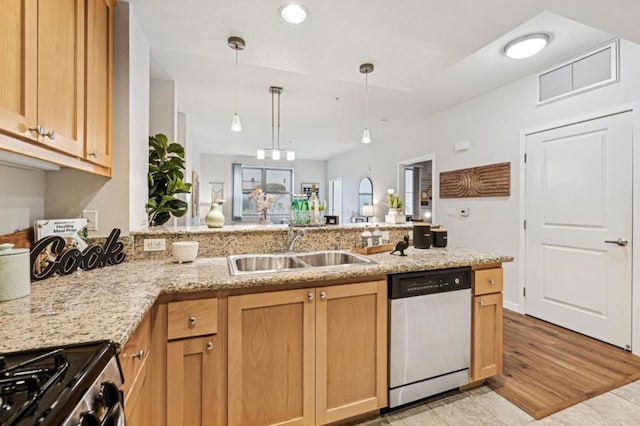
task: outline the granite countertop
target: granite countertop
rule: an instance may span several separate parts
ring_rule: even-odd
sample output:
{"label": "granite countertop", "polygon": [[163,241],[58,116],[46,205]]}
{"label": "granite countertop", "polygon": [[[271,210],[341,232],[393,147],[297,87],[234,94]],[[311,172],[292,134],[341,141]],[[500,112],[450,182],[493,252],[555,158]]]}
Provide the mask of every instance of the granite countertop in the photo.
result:
{"label": "granite countertop", "polygon": [[[129,232],[132,237],[140,236],[170,234],[180,235],[203,234],[250,233],[286,232],[290,226],[286,224],[271,224],[267,226],[254,224],[237,224],[233,225],[226,225],[221,228],[209,228],[206,226],[175,226],[177,227],[165,226],[155,227]],[[350,223],[335,225],[309,226],[294,226],[304,228],[310,232],[317,232],[325,230],[332,231],[370,228],[377,227],[381,230],[392,229],[412,229],[413,222],[397,224],[366,222]]]}
{"label": "granite countertop", "polygon": [[511,262],[513,257],[494,253],[462,248],[452,248],[421,250],[412,247],[407,250],[407,257],[391,256],[387,253],[369,255],[377,264],[302,269],[293,271],[236,276],[230,276],[226,258],[199,258],[194,263],[178,264],[170,260],[155,260],[133,261],[90,271],[80,271],[68,276],[58,276],[32,283],[30,296],[0,303],[0,353],[42,347],[101,340],[111,340],[120,345],[124,345],[160,294],[253,287],[263,287],[380,275],[395,273],[494,263]]}

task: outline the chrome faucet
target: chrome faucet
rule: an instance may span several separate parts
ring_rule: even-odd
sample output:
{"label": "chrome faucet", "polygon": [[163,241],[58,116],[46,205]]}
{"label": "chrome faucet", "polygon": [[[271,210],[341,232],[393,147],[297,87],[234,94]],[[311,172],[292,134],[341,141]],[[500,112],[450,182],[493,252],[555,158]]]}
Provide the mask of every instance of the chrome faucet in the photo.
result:
{"label": "chrome faucet", "polygon": [[290,226],[287,233],[288,239],[288,251],[292,252],[295,248],[295,243],[297,239],[306,235],[306,230],[302,229],[297,229]]}

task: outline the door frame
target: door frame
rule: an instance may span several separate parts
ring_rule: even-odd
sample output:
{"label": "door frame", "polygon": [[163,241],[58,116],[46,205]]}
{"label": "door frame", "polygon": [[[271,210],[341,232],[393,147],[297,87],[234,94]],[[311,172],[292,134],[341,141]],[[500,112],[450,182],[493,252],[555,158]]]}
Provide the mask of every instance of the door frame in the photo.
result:
{"label": "door frame", "polygon": [[434,152],[423,156],[402,160],[397,163],[397,180],[396,178],[397,193],[404,197],[405,190],[404,173],[404,166],[427,161],[432,161],[432,198],[433,202],[431,208],[432,215],[431,216],[431,223],[436,223],[436,209],[437,207],[435,201],[439,194],[439,176],[436,172],[436,156]]}
{"label": "door frame", "polygon": [[640,130],[640,102],[628,103],[535,126],[520,131],[519,160],[519,249],[518,254],[521,261],[518,277],[518,303],[504,301],[504,307],[520,313],[525,313],[526,299],[523,294],[526,283],[526,236],[524,228],[524,223],[526,216],[526,165],[524,159],[524,155],[526,151],[526,139],[529,135],[588,121],[628,112],[632,113],[632,153],[632,193],[633,201],[631,246],[632,250],[632,330],[631,341],[633,354],[640,355],[640,248],[634,251],[634,242],[640,242],[640,146],[636,146],[640,141],[636,135]]}

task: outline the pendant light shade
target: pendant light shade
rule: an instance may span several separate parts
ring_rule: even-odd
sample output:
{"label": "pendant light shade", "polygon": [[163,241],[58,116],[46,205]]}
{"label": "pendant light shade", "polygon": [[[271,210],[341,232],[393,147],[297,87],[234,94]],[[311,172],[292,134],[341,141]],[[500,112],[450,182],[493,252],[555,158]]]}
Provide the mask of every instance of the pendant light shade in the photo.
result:
{"label": "pendant light shade", "polygon": [[372,143],[371,142],[371,138],[370,133],[368,128],[365,128],[362,134],[361,143],[366,144]]}
{"label": "pendant light shade", "polygon": [[241,122],[240,117],[237,113],[234,113],[230,129],[235,132],[241,132],[242,130],[242,126]]}
{"label": "pendant light shade", "polygon": [[361,143],[368,144],[372,142],[370,132],[368,128],[368,74],[374,71],[374,65],[370,63],[361,64],[359,69],[361,73],[365,74],[365,110],[364,125],[364,129],[362,134]]}
{"label": "pendant light shade", "polygon": [[239,114],[237,113],[238,109],[238,94],[239,86],[238,63],[238,51],[245,49],[245,41],[239,37],[233,36],[228,38],[228,43],[229,47],[235,51],[235,67],[236,81],[235,102],[235,106],[234,113],[230,127],[231,131],[238,132],[242,132],[242,125]]}

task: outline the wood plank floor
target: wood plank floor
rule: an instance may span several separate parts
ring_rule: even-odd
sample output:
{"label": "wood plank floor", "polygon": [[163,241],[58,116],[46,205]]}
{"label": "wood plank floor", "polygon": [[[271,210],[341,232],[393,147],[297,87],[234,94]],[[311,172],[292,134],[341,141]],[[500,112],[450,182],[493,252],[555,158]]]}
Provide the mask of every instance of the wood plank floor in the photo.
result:
{"label": "wood plank floor", "polygon": [[499,394],[535,418],[539,419],[595,396],[604,393],[640,378],[640,358],[619,348],[537,319],[505,310],[504,315],[504,374],[488,380],[486,384]]}

